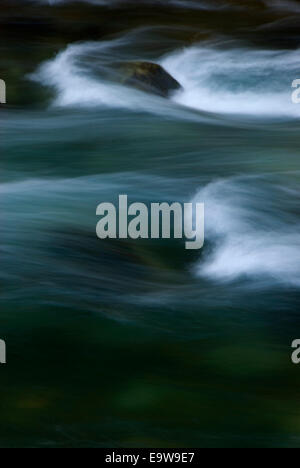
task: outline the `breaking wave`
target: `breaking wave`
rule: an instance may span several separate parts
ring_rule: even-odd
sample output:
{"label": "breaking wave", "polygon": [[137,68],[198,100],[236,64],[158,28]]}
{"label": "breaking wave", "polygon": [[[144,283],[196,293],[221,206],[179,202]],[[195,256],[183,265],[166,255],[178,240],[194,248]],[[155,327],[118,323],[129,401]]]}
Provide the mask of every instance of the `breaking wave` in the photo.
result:
{"label": "breaking wave", "polygon": [[[52,105],[66,107],[70,106],[89,107],[101,106],[164,114],[174,117],[183,117],[186,112],[200,111],[228,115],[248,115],[252,117],[289,118],[300,116],[299,106],[293,104],[291,99],[292,81],[298,77],[299,51],[261,50],[247,48],[239,43],[229,41],[214,43],[203,43],[180,49],[162,56],[143,57],[136,46],[140,39],[151,40],[151,34],[139,30],[110,41],[102,42],[92,42],[70,45],[53,59],[43,64],[31,78],[45,85],[53,87],[56,91],[56,97]],[[158,62],[183,85],[183,90],[177,91],[169,101],[109,80],[106,75],[113,62],[127,60],[150,60]]]}
{"label": "breaking wave", "polygon": [[[263,177],[236,178],[213,182],[199,192],[194,201],[204,201],[206,208],[206,236],[214,245],[209,254],[196,265],[196,274],[200,277],[205,277],[216,281],[229,282],[246,278],[254,280],[259,280],[262,285],[268,285],[273,281],[295,287],[300,287],[300,241],[299,234],[300,228],[298,210],[300,195],[299,187],[297,183],[286,186]],[[284,201],[285,211],[282,207]]]}

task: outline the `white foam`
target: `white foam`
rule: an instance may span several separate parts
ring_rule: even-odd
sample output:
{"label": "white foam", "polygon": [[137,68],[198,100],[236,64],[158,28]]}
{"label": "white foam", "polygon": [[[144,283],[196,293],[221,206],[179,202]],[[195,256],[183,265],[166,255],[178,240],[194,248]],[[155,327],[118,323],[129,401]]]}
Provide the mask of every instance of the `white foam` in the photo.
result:
{"label": "white foam", "polygon": [[133,54],[132,48],[144,31],[136,31],[116,40],[72,45],[51,60],[41,66],[32,78],[46,85],[56,88],[57,96],[54,102],[55,106],[68,106],[91,107],[100,106],[129,109],[133,111],[142,111],[182,118],[187,117],[184,113],[194,110],[224,114],[239,114],[260,117],[300,117],[300,106],[292,103],[292,81],[299,77],[299,51],[275,51],[244,48],[239,44],[233,43],[195,45],[164,56],[160,61],[163,67],[182,84],[183,90],[174,94],[172,100],[167,100],[121,85],[106,81],[93,72],[93,62],[106,65],[109,60],[147,60],[148,58]]}
{"label": "white foam", "polygon": [[[198,193],[194,201],[205,202],[206,218],[206,239],[214,242],[214,247],[209,255],[196,266],[196,275],[222,282],[229,282],[245,278],[254,280],[271,279],[284,284],[300,287],[300,227],[299,222],[280,209],[281,203],[276,204],[276,196],[280,200],[283,195],[284,188],[273,186],[263,187],[268,183],[264,180],[249,184],[250,179],[239,179],[222,180],[211,183]],[[298,189],[294,194],[299,200],[300,193]]]}
{"label": "white foam", "polygon": [[66,50],[58,54],[55,58],[42,65],[36,73],[31,78],[46,85],[54,87],[57,92],[57,96],[54,102],[54,106],[70,106],[75,105],[85,107],[93,107],[101,105],[113,107],[139,108],[139,101],[138,97],[139,93],[134,90],[129,89],[124,92],[124,87],[110,83],[106,83],[100,80],[92,77],[89,72],[80,61],[80,57],[86,54],[100,53],[111,44],[105,43],[88,43],[69,46]]}
{"label": "white foam", "polygon": [[86,56],[90,57],[90,61],[99,60],[107,61],[107,56],[119,59],[118,48],[123,49],[131,38],[131,34],[118,40],[98,42],[91,42],[67,46],[67,49],[58,54],[54,59],[42,64],[36,72],[29,77],[33,80],[39,82],[44,85],[53,87],[56,91],[56,97],[52,105],[56,107],[75,107],[92,108],[99,107],[126,109],[139,112],[144,111],[160,115],[165,115],[170,117],[191,118],[190,114],[171,101],[133,88],[106,81],[99,76],[95,77],[87,65],[87,60],[81,60]]}
{"label": "white foam", "polygon": [[186,106],[219,113],[252,115],[259,116],[300,116],[300,107],[292,103],[291,96],[292,91],[291,86],[292,80],[298,77],[299,51],[280,51],[256,50],[239,47],[233,47],[228,44],[226,50],[211,46],[203,46],[197,45],[175,53],[162,60],[162,64],[183,86],[183,91],[177,94],[174,99],[179,103]]}

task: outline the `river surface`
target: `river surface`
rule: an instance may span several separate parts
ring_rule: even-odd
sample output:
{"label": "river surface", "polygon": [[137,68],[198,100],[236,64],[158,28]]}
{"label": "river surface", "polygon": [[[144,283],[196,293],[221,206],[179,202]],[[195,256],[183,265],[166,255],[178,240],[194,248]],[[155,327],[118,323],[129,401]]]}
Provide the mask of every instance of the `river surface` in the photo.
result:
{"label": "river surface", "polygon": [[[6,81],[8,105],[0,109],[1,222],[0,226],[1,288],[0,337],[7,342],[8,363],[0,368],[1,380],[0,394],[1,408],[0,447],[300,447],[300,367],[291,363],[291,342],[300,336],[300,105],[291,103],[292,81],[300,77],[300,1],[152,0],[29,1],[1,0],[1,54],[0,77]],[[117,202],[119,194],[128,194],[130,202],[205,202],[206,215],[205,244],[201,251],[186,251],[182,240],[99,240],[96,236],[96,206],[102,202]],[[148,60],[161,64],[183,87],[167,100],[108,79],[113,62]]]}

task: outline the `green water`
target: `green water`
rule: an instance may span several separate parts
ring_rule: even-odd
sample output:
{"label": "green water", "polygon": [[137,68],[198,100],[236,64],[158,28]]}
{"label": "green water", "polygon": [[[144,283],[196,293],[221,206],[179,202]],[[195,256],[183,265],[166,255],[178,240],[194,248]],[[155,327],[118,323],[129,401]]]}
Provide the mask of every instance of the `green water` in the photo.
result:
{"label": "green water", "polygon": [[[293,28],[299,14],[263,7],[261,2],[247,2],[247,10],[233,7],[240,2],[229,2],[226,10],[189,9],[169,6],[122,5],[112,9],[81,3],[50,6],[27,2],[19,14],[16,2],[3,2],[2,57],[0,76],[7,81],[8,105],[0,110],[1,177],[0,276],[1,291],[0,336],[7,344],[7,364],[0,367],[1,447],[299,447],[300,441],[299,367],[291,363],[291,342],[299,336],[300,273],[299,244],[300,208],[299,119],[289,100],[291,80],[297,78],[297,49],[300,38]],[[202,252],[187,252],[182,241],[100,240],[96,238],[96,206],[103,201],[116,202],[120,193],[127,193],[131,202],[191,201],[195,197],[206,204],[206,241]],[[119,57],[161,61],[186,82],[186,92],[179,100],[166,101],[102,82],[97,67]],[[205,68],[205,76],[194,75],[190,84],[191,73]],[[56,57],[58,52],[63,53],[63,66]],[[50,60],[44,73],[38,67]],[[187,50],[187,57],[172,55]],[[263,25],[269,25],[269,33],[264,32]],[[81,48],[68,49],[69,43]],[[220,91],[223,99],[213,98]]]}

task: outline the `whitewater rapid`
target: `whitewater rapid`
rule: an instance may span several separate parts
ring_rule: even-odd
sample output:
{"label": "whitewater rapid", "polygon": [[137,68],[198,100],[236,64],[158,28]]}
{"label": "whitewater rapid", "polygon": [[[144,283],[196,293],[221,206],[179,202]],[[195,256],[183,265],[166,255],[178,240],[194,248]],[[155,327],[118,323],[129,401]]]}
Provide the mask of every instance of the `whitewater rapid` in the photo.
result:
{"label": "whitewater rapid", "polygon": [[[274,284],[296,288],[300,288],[300,222],[297,214],[300,201],[300,192],[297,178],[289,179],[289,174],[250,176],[244,176],[215,180],[201,187],[193,199],[178,199],[176,187],[189,185],[188,181],[157,177],[139,173],[127,173],[125,178],[122,174],[89,176],[66,179],[33,179],[17,182],[1,184],[0,193],[6,200],[6,209],[3,214],[7,222],[1,229],[3,252],[9,252],[13,243],[21,258],[25,256],[37,258],[36,250],[58,231],[59,223],[64,220],[64,229],[80,230],[82,225],[95,225],[95,211],[86,207],[96,207],[99,201],[111,201],[112,194],[127,193],[131,201],[138,200],[152,200],[150,195],[154,188],[161,201],[188,201],[205,204],[205,244],[203,254],[198,254],[200,258],[190,266],[193,276],[215,282],[232,283],[243,281],[248,289],[250,281],[262,288],[271,288]],[[33,231],[38,242],[34,247],[29,241]],[[13,224],[18,208],[18,231],[14,230]],[[32,212],[31,219],[23,214],[30,205]],[[61,207],[50,211],[49,206]],[[22,246],[26,239],[26,249]]]}
{"label": "whitewater rapid", "polygon": [[215,181],[202,188],[194,199],[194,203],[201,200],[205,204],[206,214],[206,238],[215,245],[206,256],[196,266],[194,271],[197,276],[223,282],[231,282],[244,279],[259,282],[261,287],[270,286],[274,281],[279,284],[300,288],[300,225],[299,218],[296,214],[300,199],[300,193],[297,181],[283,186],[278,177],[264,175],[252,177],[239,177]]}
{"label": "whitewater rapid", "polygon": [[[174,44],[167,53],[151,52],[147,46],[159,43],[157,39],[158,29],[153,36],[152,28],[142,28],[107,41],[78,43],[70,45],[51,60],[41,65],[31,78],[44,86],[52,87],[56,94],[50,106],[61,109],[91,109],[101,112],[108,109],[121,109],[131,113],[144,112],[174,119],[196,119],[205,113],[216,116],[225,123],[230,116],[257,119],[257,129],[261,131],[261,123],[270,123],[277,119],[289,121],[300,118],[300,107],[292,103],[292,82],[299,77],[299,50],[279,50],[250,47],[239,41],[224,37],[183,47]],[[249,280],[259,283],[260,287],[269,287],[275,284],[300,288],[300,249],[298,208],[300,200],[298,185],[287,175],[262,175],[256,176],[243,176],[215,179],[204,185],[199,184],[199,189],[194,201],[205,204],[206,218],[206,239],[210,247],[193,266],[192,271],[195,277],[215,282],[230,283]],[[107,73],[115,61],[150,60],[159,63],[182,84],[183,89],[173,94],[170,101],[108,80]],[[240,147],[240,153],[234,155],[237,159],[237,168],[245,151]],[[87,191],[91,182],[87,181]],[[117,185],[114,191],[119,194]]]}
{"label": "whitewater rapid", "polygon": [[[132,111],[156,113],[172,117],[186,117],[186,113],[194,110],[224,115],[241,115],[261,118],[300,118],[300,107],[292,103],[292,82],[299,77],[299,50],[265,50],[250,48],[241,43],[227,39],[197,44],[175,50],[161,56],[143,57],[136,46],[139,40],[151,41],[151,31],[137,30],[116,39],[108,41],[72,44],[51,60],[41,65],[31,78],[45,86],[53,87],[57,94],[52,104],[56,107],[77,107],[94,108],[99,106],[128,109]],[[106,78],[102,70],[109,70],[114,61],[149,60],[160,63],[184,88],[175,93],[169,101],[110,81]]]}

